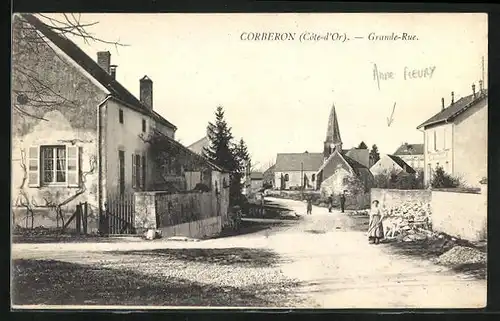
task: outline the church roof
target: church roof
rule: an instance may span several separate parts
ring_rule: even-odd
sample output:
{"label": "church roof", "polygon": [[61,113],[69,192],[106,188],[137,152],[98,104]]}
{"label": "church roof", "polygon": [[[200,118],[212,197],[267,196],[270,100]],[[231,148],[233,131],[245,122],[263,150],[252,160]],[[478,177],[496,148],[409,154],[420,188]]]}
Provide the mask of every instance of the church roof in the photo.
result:
{"label": "church roof", "polygon": [[277,156],[274,171],[280,172],[287,171],[298,171],[302,170],[307,171],[317,171],[323,163],[323,153],[310,153],[306,152],[304,153],[278,153]]}
{"label": "church roof", "polygon": [[335,105],[332,105],[332,109],[331,109],[327,127],[327,130],[325,142],[332,144],[338,144],[342,143],[340,133],[337,116],[336,114]]}

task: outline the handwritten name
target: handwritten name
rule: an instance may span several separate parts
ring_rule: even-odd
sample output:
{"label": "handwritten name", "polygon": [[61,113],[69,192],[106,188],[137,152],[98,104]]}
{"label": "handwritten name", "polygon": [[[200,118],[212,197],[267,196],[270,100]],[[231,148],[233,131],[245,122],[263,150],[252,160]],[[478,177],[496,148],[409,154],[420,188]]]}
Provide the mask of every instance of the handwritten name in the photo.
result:
{"label": "handwritten name", "polygon": [[[436,66],[432,66],[421,68],[411,68],[405,66],[403,70],[403,79],[406,80],[429,79],[431,79],[436,69]],[[376,83],[379,90],[380,88],[381,81],[387,81],[396,79],[396,73],[391,71],[387,72],[380,70],[374,62],[373,67],[373,79]]]}

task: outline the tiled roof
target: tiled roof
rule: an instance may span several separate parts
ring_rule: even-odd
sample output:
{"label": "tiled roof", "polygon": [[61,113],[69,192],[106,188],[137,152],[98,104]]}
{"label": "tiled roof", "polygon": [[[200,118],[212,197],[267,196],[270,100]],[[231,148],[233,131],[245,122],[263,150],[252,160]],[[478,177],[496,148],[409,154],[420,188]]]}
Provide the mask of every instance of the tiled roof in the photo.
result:
{"label": "tiled roof", "polygon": [[469,108],[473,106],[487,97],[487,90],[484,90],[483,93],[476,93],[476,95],[471,94],[471,95],[462,98],[457,101],[440,112],[436,114],[423,123],[417,127],[417,129],[424,128],[427,126],[435,124],[442,122],[451,120]]}
{"label": "tiled roof", "polygon": [[63,37],[55,32],[48,26],[31,14],[20,14],[24,19],[52,42],[86,71],[110,92],[112,96],[127,104],[131,108],[148,115],[167,126],[175,130],[176,126],[171,123],[157,113],[153,111],[152,112],[145,106],[132,94],[109,74],[104,70],[91,58],[88,55],[69,39]]}
{"label": "tiled roof", "polygon": [[337,154],[346,161],[349,166],[356,174],[360,174],[361,170],[368,169],[369,172],[369,170],[367,167],[355,160],[345,155],[344,151],[340,153],[336,151],[335,152],[331,154],[327,160],[322,164],[318,170],[319,171],[323,170],[326,166],[336,154]]}
{"label": "tiled roof", "polygon": [[399,166],[405,171],[408,173],[412,174],[416,171],[403,160],[399,157],[394,155],[386,155],[390,158]]}
{"label": "tiled roof", "polygon": [[323,163],[323,153],[279,153],[277,155],[275,168],[274,170],[278,172],[287,171],[298,171],[302,170],[307,171],[317,171]]}
{"label": "tiled roof", "polygon": [[424,144],[410,144],[404,143],[406,144],[403,144],[395,151],[393,155],[423,155],[424,153]]}

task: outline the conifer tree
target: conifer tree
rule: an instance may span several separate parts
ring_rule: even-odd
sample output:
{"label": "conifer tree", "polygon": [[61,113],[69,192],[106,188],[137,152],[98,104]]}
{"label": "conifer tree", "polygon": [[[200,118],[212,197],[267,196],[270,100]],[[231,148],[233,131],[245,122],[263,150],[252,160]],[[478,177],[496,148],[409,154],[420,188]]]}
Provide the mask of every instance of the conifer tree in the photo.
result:
{"label": "conifer tree", "polygon": [[228,125],[224,117],[224,111],[222,106],[218,106],[215,113],[216,119],[215,124],[209,122],[208,129],[208,136],[210,143],[209,147],[203,149],[203,154],[208,160],[221,167],[231,172],[238,170],[238,165],[236,160],[232,143],[233,135],[232,137],[231,129]]}
{"label": "conifer tree", "polygon": [[371,163],[372,166],[374,164],[380,160],[380,155],[378,151],[378,147],[374,144],[370,152],[369,156]]}

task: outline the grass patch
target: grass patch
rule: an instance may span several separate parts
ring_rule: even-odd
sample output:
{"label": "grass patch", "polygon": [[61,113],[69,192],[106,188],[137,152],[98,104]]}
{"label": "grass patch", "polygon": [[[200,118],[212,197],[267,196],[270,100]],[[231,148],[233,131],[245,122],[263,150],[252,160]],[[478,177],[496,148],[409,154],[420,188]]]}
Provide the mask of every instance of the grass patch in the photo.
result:
{"label": "grass patch", "polygon": [[132,271],[97,267],[51,260],[13,260],[12,303],[18,305],[105,305],[178,306],[275,306],[275,304],[256,296],[254,290],[239,289],[235,287],[220,287],[205,285],[186,280],[173,278],[168,279],[145,275]]}

